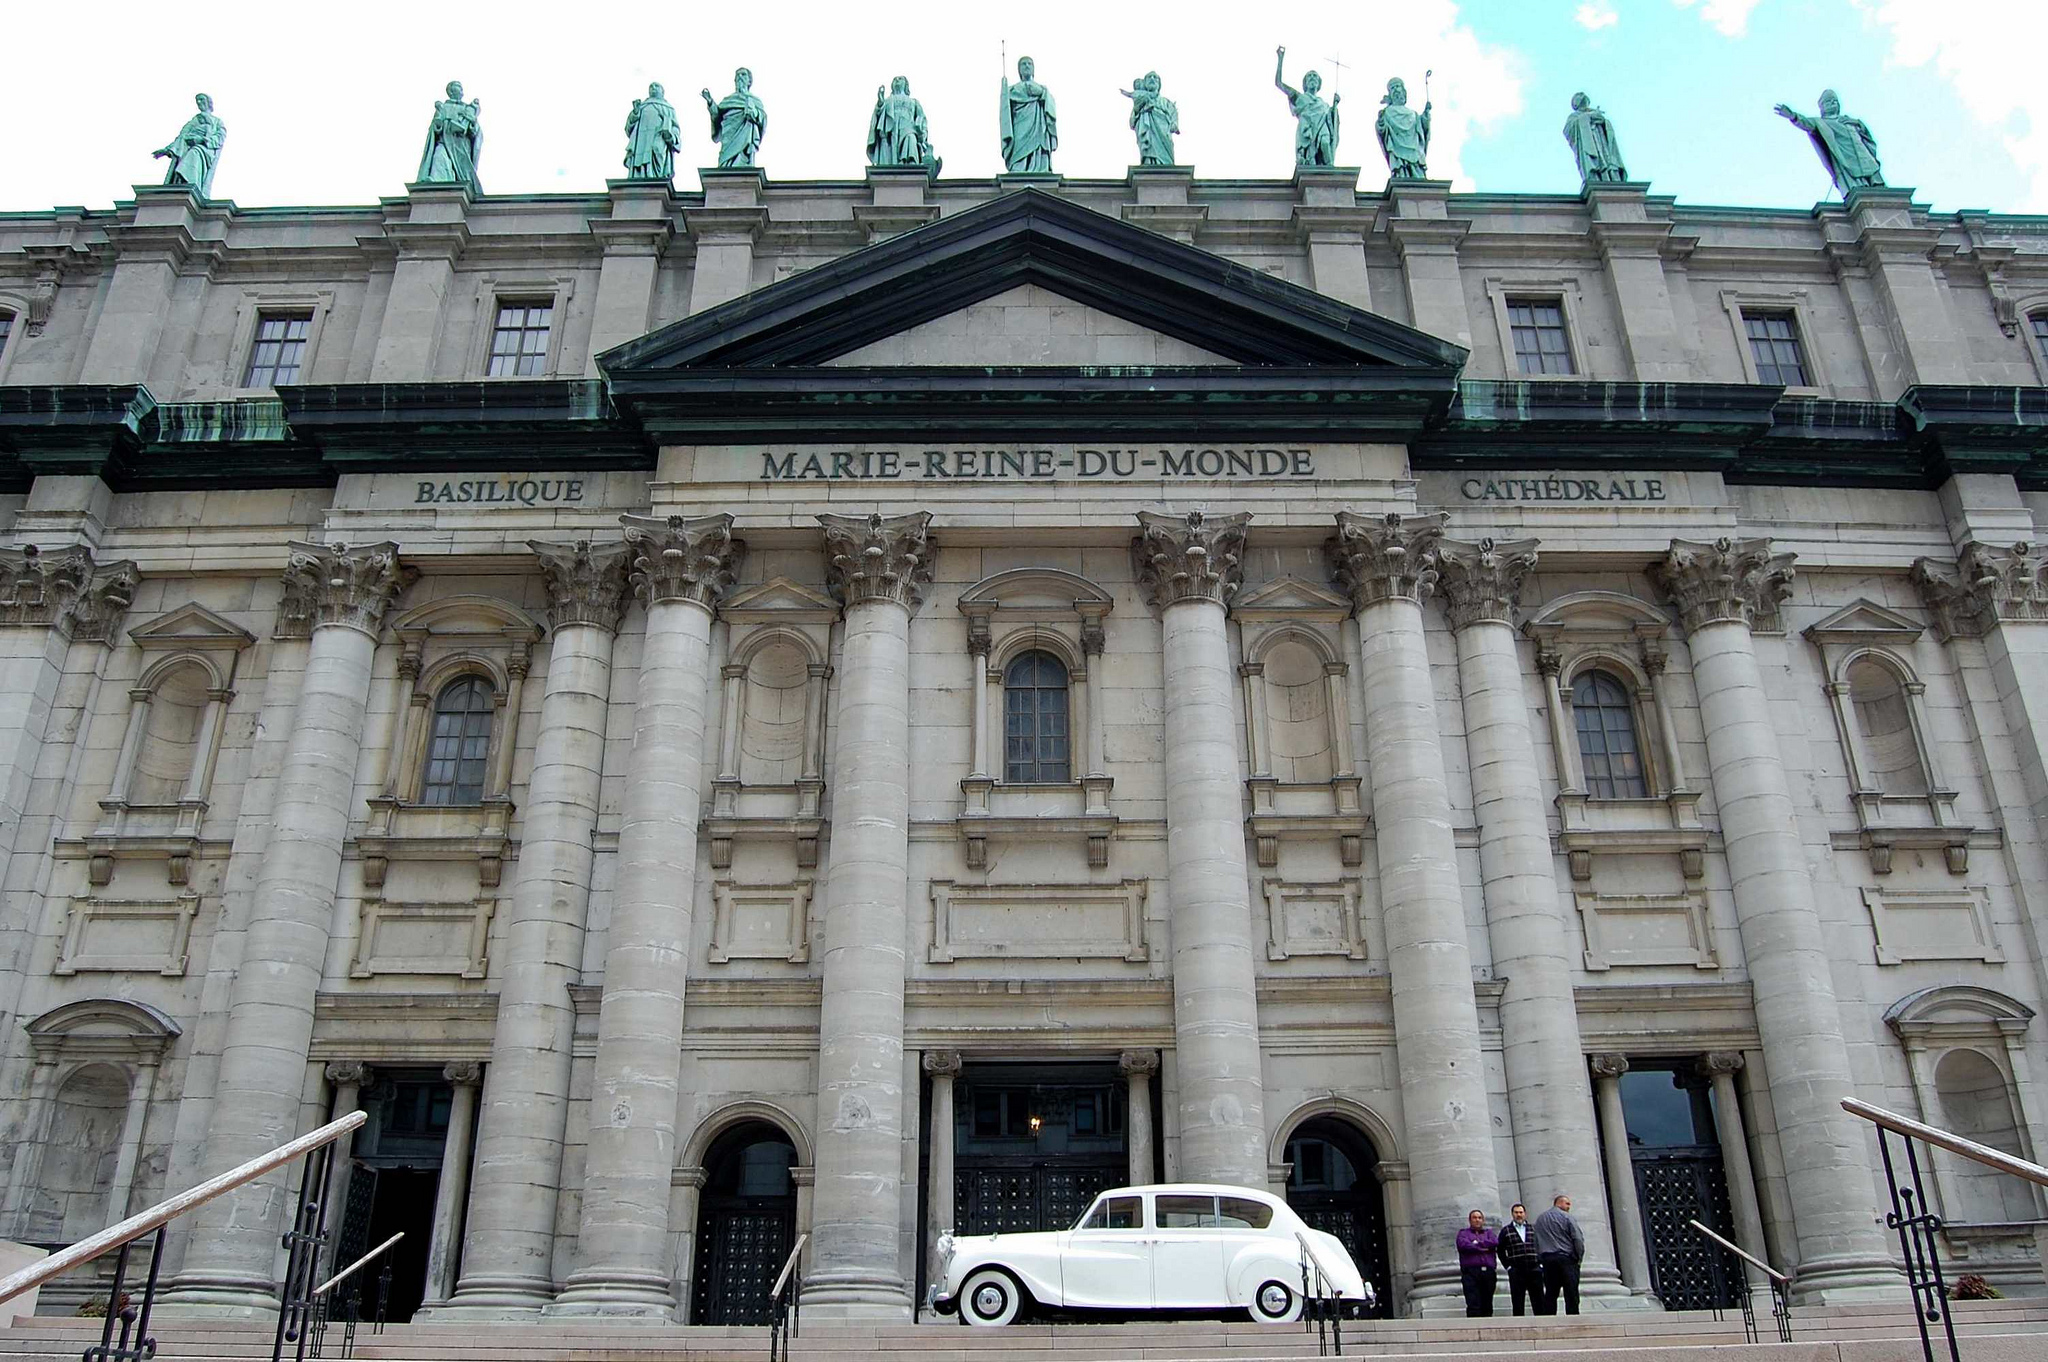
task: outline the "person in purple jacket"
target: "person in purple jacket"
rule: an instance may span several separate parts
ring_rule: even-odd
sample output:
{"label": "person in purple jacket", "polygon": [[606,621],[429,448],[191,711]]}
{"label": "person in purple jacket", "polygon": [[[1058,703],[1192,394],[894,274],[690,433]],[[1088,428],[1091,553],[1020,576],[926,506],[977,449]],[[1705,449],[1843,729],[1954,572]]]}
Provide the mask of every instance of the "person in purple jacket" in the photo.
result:
{"label": "person in purple jacket", "polygon": [[1498,1235],[1487,1227],[1485,1214],[1475,1208],[1468,1215],[1468,1228],[1458,1231],[1456,1238],[1467,1317],[1491,1317],[1497,1276]]}

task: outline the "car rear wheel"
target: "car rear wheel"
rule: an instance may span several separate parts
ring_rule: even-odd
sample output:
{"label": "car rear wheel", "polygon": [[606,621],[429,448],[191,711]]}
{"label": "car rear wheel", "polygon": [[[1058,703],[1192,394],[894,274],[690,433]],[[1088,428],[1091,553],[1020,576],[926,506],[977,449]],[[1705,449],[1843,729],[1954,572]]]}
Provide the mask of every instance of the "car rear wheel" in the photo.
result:
{"label": "car rear wheel", "polygon": [[1006,1325],[1016,1320],[1022,1305],[1022,1293],[1016,1281],[1006,1272],[992,1267],[975,1271],[968,1277],[959,1294],[959,1313],[963,1322],[976,1326],[993,1327]]}
{"label": "car rear wheel", "polygon": [[1254,1292],[1249,1309],[1253,1321],[1268,1324],[1284,1324],[1296,1321],[1301,1313],[1301,1298],[1286,1283],[1273,1279],[1268,1279],[1260,1284]]}

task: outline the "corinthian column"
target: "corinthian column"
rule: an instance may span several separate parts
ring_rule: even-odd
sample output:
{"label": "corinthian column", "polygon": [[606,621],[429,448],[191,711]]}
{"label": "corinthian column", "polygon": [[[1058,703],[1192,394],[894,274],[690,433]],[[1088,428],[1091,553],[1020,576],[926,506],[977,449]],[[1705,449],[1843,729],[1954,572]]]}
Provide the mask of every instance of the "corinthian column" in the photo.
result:
{"label": "corinthian column", "polygon": [[1792,554],[1774,554],[1767,539],[1723,540],[1712,543],[1674,541],[1668,556],[1651,568],[1652,578],[1677,607],[1690,649],[1713,785],[1799,1246],[1796,1290],[1805,1300],[1827,1303],[1898,1287],[1877,1217],[1868,1132],[1839,1106],[1854,1086],[1811,876],[1752,639],[1751,625],[1791,593]]}
{"label": "corinthian column", "polygon": [[1463,901],[1456,864],[1446,777],[1423,628],[1421,600],[1435,587],[1444,516],[1339,516],[1336,534],[1327,549],[1337,584],[1350,595],[1358,620],[1381,905],[1388,946],[1397,1057],[1411,1172],[1417,1267],[1409,1305],[1413,1314],[1448,1310],[1461,1292],[1452,1228],[1471,1208],[1495,1205],[1499,1195]]}
{"label": "corinthian column", "polygon": [[[270,832],[253,896],[258,908],[248,926],[243,967],[234,977],[202,1171],[211,1178],[287,1142],[298,1133],[316,996],[324,964],[367,707],[376,639],[385,611],[413,573],[400,565],[395,542],[356,548],[294,542],[285,572],[282,628],[308,627],[310,643],[286,751],[275,789]],[[274,1307],[274,1261],[291,1198],[284,1190],[293,1168],[245,1185],[195,1211],[183,1268],[173,1283],[174,1298],[182,1305],[260,1310]]]}
{"label": "corinthian column", "polygon": [[732,538],[730,514],[690,519],[622,516],[631,557],[630,579],[647,617],[619,830],[617,882],[609,928],[587,1146],[579,1246],[582,1264],[551,1313],[635,1316],[666,1322],[675,1305],[668,1266],[670,1175],[674,1166],[686,972],[695,892],[701,772],[708,700],[711,627],[718,602],[730,586],[743,547]]}
{"label": "corinthian column", "polygon": [[1594,1106],[1583,1057],[1572,988],[1569,933],[1558,902],[1554,863],[1530,720],[1530,709],[1512,617],[1524,579],[1536,562],[1536,540],[1462,542],[1445,539],[1439,544],[1439,585],[1456,638],[1484,902],[1495,973],[1506,978],[1500,1005],[1505,1069],[1517,1165],[1526,1201],[1544,1207],[1556,1193],[1571,1194],[1588,1242],[1582,1289],[1591,1304],[1628,1299],[1612,1257],[1595,1135]]}
{"label": "corinthian column", "polygon": [[896,517],[820,515],[829,582],[845,611],[839,673],[841,688],[834,756],[833,825],[825,892],[813,1242],[803,1304],[831,1316],[907,1317],[910,1301],[898,1252],[905,1105],[902,1052],[906,958],[909,779],[909,624],[930,586],[934,546],[928,539],[929,512]]}
{"label": "corinthian column", "polygon": [[568,987],[578,979],[590,885],[613,644],[624,606],[626,546],[536,543],[532,544],[547,584],[552,632],[539,731],[523,812],[518,873],[500,946],[499,1007],[477,1138],[461,1276],[450,1304],[430,1313],[502,1315],[536,1311],[554,1298],[553,1246],[570,1078],[574,1016]]}
{"label": "corinthian column", "polygon": [[1190,1180],[1262,1186],[1267,1172],[1261,1063],[1237,738],[1239,709],[1225,610],[1240,584],[1248,514],[1208,517],[1198,511],[1179,517],[1139,511],[1140,533],[1131,546],[1135,573],[1161,623],[1164,672],[1167,850],[1175,1006],[1181,1172]]}

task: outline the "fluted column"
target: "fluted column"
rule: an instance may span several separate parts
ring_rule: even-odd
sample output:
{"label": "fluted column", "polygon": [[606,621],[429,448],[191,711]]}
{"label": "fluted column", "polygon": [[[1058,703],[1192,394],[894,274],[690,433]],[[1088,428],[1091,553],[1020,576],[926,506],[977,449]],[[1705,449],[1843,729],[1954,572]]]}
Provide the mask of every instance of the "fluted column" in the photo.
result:
{"label": "fluted column", "polygon": [[430,1237],[425,1301],[445,1301],[456,1287],[456,1266],[460,1255],[464,1210],[468,1198],[471,1146],[473,1142],[478,1095],[482,1080],[482,1065],[475,1061],[453,1061],[444,1066],[443,1077],[452,1087],[451,1106]]}
{"label": "fluted column", "polygon": [[955,1147],[956,1139],[955,1082],[963,1064],[957,1050],[934,1050],[923,1053],[921,1066],[931,1081],[931,1095],[926,1203],[925,1247],[930,1261],[929,1280],[936,1283],[941,1265],[936,1251],[940,1236],[955,1230]]}
{"label": "fluted column", "polygon": [[[1746,1251],[1764,1261],[1769,1261],[1769,1250],[1764,1235],[1760,1207],[1734,1075],[1745,1066],[1744,1056],[1738,1051],[1721,1051],[1704,1054],[1699,1065],[1711,1084],[1717,1138],[1721,1151],[1725,1178],[1729,1188],[1735,1241]],[[1760,1277],[1751,1282],[1746,1269],[1743,1276],[1752,1288],[1762,1289],[1766,1284]]]}
{"label": "fluted column", "polygon": [[1207,516],[1198,511],[1180,517],[1139,511],[1140,533],[1131,547],[1136,575],[1161,623],[1165,690],[1164,722],[1168,884],[1174,984],[1181,1176],[1194,1181],[1263,1186],[1267,1166],[1254,955],[1245,849],[1243,794],[1237,743],[1239,709],[1225,607],[1240,585],[1248,514]]}
{"label": "fluted column", "polygon": [[1119,1070],[1127,1082],[1126,1126],[1129,1181],[1131,1185],[1148,1185],[1155,1181],[1156,1154],[1152,1115],[1151,1081],[1161,1065],[1157,1051],[1123,1051],[1119,1058]]}
{"label": "fluted column", "polygon": [[674,1308],[669,1253],[670,1176],[676,1156],[676,1114],[681,1074],[684,992],[696,885],[700,782],[709,699],[711,627],[718,602],[731,584],[743,547],[732,538],[730,514],[689,519],[622,516],[631,557],[630,580],[647,616],[620,819],[616,890],[609,926],[588,1132],[579,1248],[582,1264],[551,1313],[635,1316],[665,1322]]}
{"label": "fluted column", "polygon": [[[396,543],[357,548],[294,543],[285,573],[282,628],[307,627],[311,637],[287,748],[274,792],[271,829],[253,897],[258,907],[246,931],[245,966],[234,977],[203,1166],[206,1177],[215,1176],[291,1140],[298,1132],[317,993],[324,965],[343,848],[354,806],[354,788],[378,631],[389,605],[412,574],[399,563]],[[293,1170],[284,1170],[225,1194],[195,1212],[183,1268],[173,1282],[173,1298],[181,1305],[263,1310],[274,1305],[274,1259],[290,1201],[285,1189]]]}
{"label": "fluted column", "polygon": [[1337,532],[1327,548],[1337,585],[1351,596],[1361,639],[1365,717],[1382,914],[1388,947],[1397,1058],[1411,1176],[1417,1262],[1410,1311],[1422,1314],[1457,1307],[1461,1291],[1453,1234],[1470,1208],[1496,1205],[1499,1193],[1462,892],[1456,862],[1446,777],[1420,605],[1436,584],[1444,516],[1338,515]]}
{"label": "fluted column", "polygon": [[1617,1054],[1598,1054],[1590,1057],[1603,1138],[1601,1142],[1612,1209],[1615,1250],[1621,1277],[1632,1291],[1647,1292],[1650,1287],[1647,1249],[1633,1171],[1632,1153],[1628,1141],[1619,1079],[1630,1067],[1627,1057]]}
{"label": "fluted column", "polygon": [[1512,618],[1524,578],[1536,563],[1536,540],[1462,542],[1445,539],[1439,546],[1439,582],[1456,639],[1484,902],[1495,974],[1504,978],[1501,1011],[1504,1062],[1517,1166],[1525,1200],[1541,1209],[1557,1192],[1571,1194],[1588,1243],[1581,1290],[1592,1304],[1627,1298],[1608,1249],[1607,1208],[1596,1150],[1593,1100],[1584,1064],[1572,985],[1570,932],[1561,910],[1521,659]]}
{"label": "fluted column", "polygon": [[820,515],[829,583],[845,610],[839,672],[841,686],[834,754],[830,859],[826,877],[818,1087],[818,1126],[811,1254],[803,1307],[831,1317],[906,1317],[910,1299],[898,1255],[905,1107],[902,1052],[906,958],[909,789],[909,624],[930,586],[934,546],[928,538],[929,512],[893,517]]}
{"label": "fluted column", "polygon": [[614,641],[624,603],[627,550],[623,544],[533,544],[549,593],[552,632],[538,738],[524,806],[518,872],[501,941],[498,1019],[482,1102],[461,1276],[453,1299],[436,1314],[516,1315],[537,1310],[554,1298],[553,1246],[569,1091],[574,1014],[568,987],[579,978],[590,885]]}
{"label": "fluted column", "polygon": [[1774,554],[1767,539],[1723,540],[1712,543],[1674,541],[1668,556],[1652,567],[1653,578],[1678,609],[1691,653],[1714,791],[1799,1246],[1796,1291],[1806,1300],[1826,1303],[1897,1288],[1900,1279],[1889,1260],[1877,1211],[1868,1129],[1839,1107],[1854,1085],[1810,871],[1750,630],[1756,616],[1773,611],[1791,591],[1792,555]]}

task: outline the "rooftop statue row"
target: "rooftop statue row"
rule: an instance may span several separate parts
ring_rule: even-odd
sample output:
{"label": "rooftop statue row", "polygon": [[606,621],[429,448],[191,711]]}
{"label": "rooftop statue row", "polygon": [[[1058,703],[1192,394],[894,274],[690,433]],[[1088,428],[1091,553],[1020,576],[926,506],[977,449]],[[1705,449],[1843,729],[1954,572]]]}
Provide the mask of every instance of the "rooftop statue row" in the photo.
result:
{"label": "rooftop statue row", "polygon": [[[1058,142],[1056,105],[1049,89],[1037,81],[1031,57],[1017,62],[1018,81],[1001,80],[999,123],[1004,170],[1013,174],[1050,174]],[[1774,110],[1807,134],[1841,192],[1885,186],[1874,135],[1863,121],[1843,114],[1837,93],[1826,89],[1819,99],[1819,117],[1807,117],[1780,103]],[[464,99],[461,82],[449,82],[445,98],[435,103],[415,183],[455,184],[481,195],[478,167],[481,150],[481,101]],[[943,164],[933,149],[926,112],[901,75],[878,90],[865,145],[870,166],[921,167],[935,177]],[[681,137],[679,118],[657,82],[643,99],[634,99],[625,124],[627,178],[663,182],[671,180]],[[1275,85],[1287,98],[1296,123],[1295,162],[1300,168],[1337,165],[1341,94],[1323,99],[1319,73],[1306,72],[1300,90],[1285,84],[1285,47],[1277,49]],[[765,105],[752,91],[752,72],[744,67],[735,72],[733,92],[719,100],[703,90],[719,169],[754,167],[766,125]],[[1426,179],[1432,108],[1427,96],[1419,113],[1409,105],[1405,81],[1390,79],[1374,127],[1392,179]],[[198,94],[198,111],[155,156],[171,161],[164,180],[208,197],[226,130],[208,95]],[[1629,179],[1612,122],[1584,93],[1574,95],[1563,133],[1586,185]],[[1180,133],[1177,104],[1163,95],[1159,73],[1149,72],[1120,93],[1131,100],[1130,120],[1141,166],[1176,165],[1173,138]]]}

